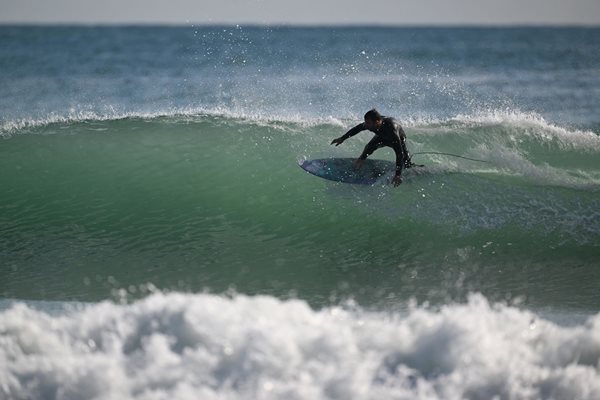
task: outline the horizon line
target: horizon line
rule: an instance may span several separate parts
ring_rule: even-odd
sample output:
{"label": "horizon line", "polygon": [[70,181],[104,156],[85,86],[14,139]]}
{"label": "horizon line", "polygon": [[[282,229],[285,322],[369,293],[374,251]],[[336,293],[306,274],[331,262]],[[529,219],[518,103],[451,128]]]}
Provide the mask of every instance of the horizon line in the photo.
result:
{"label": "horizon line", "polygon": [[489,28],[493,29],[504,28],[600,28],[600,23],[542,23],[538,22],[526,23],[477,23],[473,22],[457,23],[402,23],[396,24],[382,23],[265,23],[251,22],[247,23],[221,22],[171,22],[151,21],[109,22],[105,21],[91,22],[47,21],[43,22],[27,21],[0,21],[0,27],[182,27],[228,27],[251,28]]}

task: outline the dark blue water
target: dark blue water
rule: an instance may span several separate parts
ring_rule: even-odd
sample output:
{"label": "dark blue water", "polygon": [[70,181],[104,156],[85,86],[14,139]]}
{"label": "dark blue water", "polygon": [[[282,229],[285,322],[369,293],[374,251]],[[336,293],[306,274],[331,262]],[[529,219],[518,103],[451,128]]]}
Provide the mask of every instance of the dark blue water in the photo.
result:
{"label": "dark blue water", "polygon": [[301,28],[201,27],[162,28],[150,27],[75,28],[65,27],[3,27],[0,31],[0,61],[3,72],[0,81],[5,94],[0,102],[3,122],[10,122],[17,118],[42,119],[50,115],[65,116],[91,112],[106,117],[130,112],[157,114],[184,109],[220,109],[237,114],[277,117],[299,116],[311,119],[325,117],[357,117],[373,106],[402,119],[421,117],[445,118],[461,114],[515,110],[539,114],[551,122],[594,128],[598,127],[599,53],[597,28],[517,28],[511,29],[445,28]]}

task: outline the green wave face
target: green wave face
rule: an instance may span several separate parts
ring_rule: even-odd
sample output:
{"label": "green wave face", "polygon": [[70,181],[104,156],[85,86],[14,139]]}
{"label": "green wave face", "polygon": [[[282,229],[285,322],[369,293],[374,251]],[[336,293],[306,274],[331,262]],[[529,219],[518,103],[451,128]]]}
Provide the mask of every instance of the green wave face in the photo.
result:
{"label": "green wave face", "polygon": [[[427,165],[423,170],[405,171],[404,182],[398,189],[382,184],[365,187],[328,182],[308,174],[297,166],[302,159],[334,156],[349,157],[358,155],[372,134],[366,131],[335,148],[328,145],[353,123],[254,120],[208,115],[54,122],[18,128],[0,142],[0,255],[3,267],[0,295],[9,298],[98,300],[112,295],[118,287],[139,294],[138,282],[148,282],[163,289],[223,291],[232,288],[241,292],[300,296],[315,304],[326,304],[349,296],[368,303],[391,302],[410,297],[432,301],[463,298],[471,291],[480,291],[492,299],[522,298],[525,302],[596,308],[600,303],[597,291],[600,236],[600,139],[594,133],[565,130],[525,116],[496,116],[413,123],[406,127],[410,152],[438,151],[488,160],[482,163],[440,155],[415,155],[414,160]],[[392,149],[380,149],[372,157],[393,160]]]}

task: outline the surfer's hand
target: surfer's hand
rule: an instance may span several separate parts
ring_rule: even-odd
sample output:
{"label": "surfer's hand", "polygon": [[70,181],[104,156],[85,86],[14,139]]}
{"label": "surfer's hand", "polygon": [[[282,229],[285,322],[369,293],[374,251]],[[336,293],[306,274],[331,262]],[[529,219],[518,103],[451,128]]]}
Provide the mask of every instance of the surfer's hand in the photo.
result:
{"label": "surfer's hand", "polygon": [[354,170],[359,170],[362,166],[364,164],[364,160],[359,158],[354,161],[353,166]]}
{"label": "surfer's hand", "polygon": [[334,139],[331,143],[331,145],[335,144],[337,146],[343,143],[344,139],[342,137]]}
{"label": "surfer's hand", "polygon": [[395,175],[392,181],[392,183],[395,187],[399,186],[402,182],[402,179],[400,175]]}

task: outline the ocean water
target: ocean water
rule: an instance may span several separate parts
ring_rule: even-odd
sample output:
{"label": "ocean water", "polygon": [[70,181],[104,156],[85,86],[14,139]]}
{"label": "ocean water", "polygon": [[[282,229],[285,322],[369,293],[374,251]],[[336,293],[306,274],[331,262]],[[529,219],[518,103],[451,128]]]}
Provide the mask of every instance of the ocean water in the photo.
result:
{"label": "ocean water", "polygon": [[[0,34],[0,398],[271,399],[600,399],[600,28],[451,28],[182,26],[178,27],[68,27],[2,26]],[[399,120],[407,133],[409,149],[425,168],[406,170],[401,187],[348,185],[317,179],[297,166],[303,159],[357,156],[373,134],[365,131],[335,148],[328,144],[360,121],[365,111],[373,107]],[[379,149],[372,157],[393,160],[391,149]],[[430,152],[456,154],[482,162]]]}

